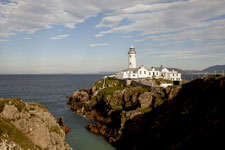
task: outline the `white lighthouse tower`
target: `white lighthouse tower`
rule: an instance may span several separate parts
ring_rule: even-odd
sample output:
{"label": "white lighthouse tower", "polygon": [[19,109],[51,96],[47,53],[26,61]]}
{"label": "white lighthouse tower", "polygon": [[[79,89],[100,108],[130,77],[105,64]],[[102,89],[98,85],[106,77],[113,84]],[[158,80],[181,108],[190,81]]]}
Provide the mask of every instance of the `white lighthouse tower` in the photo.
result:
{"label": "white lighthouse tower", "polygon": [[128,68],[136,68],[136,52],[134,46],[130,46],[128,53]]}

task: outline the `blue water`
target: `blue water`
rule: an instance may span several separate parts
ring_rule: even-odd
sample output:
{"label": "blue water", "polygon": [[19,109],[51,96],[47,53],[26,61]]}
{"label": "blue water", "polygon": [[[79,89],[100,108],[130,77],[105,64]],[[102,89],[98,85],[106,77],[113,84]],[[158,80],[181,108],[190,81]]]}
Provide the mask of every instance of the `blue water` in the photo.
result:
{"label": "blue water", "polygon": [[182,79],[187,80],[193,80],[199,78],[204,77],[204,74],[190,74],[186,75],[182,75]]}
{"label": "blue water", "polygon": [[77,90],[85,88],[89,88],[93,83],[103,77],[105,75],[0,75],[0,98],[6,98],[19,97],[28,102],[35,102],[40,103],[46,106],[51,113],[57,118],[63,116],[66,124],[72,129],[66,136],[66,141],[73,149],[78,150],[114,150],[115,148],[113,147],[100,136],[92,134],[83,127],[90,122],[90,120],[74,114],[66,104],[67,99],[66,96],[68,96]]}

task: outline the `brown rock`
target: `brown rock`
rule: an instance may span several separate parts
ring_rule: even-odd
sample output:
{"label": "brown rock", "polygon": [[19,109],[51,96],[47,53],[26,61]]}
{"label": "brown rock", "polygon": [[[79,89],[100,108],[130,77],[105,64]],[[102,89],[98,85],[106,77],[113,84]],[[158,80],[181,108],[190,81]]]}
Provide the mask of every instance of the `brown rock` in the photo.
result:
{"label": "brown rock", "polygon": [[88,101],[89,100],[89,96],[88,92],[82,91],[78,91],[74,92],[71,96],[71,97],[75,102],[79,102]]}
{"label": "brown rock", "polygon": [[146,92],[142,94],[138,97],[138,98],[142,108],[145,108],[150,107],[150,106],[152,102],[152,93],[150,92]]}
{"label": "brown rock", "polygon": [[[33,103],[25,103],[21,101],[20,103],[18,102],[13,103],[5,104],[4,108],[0,114],[0,117],[9,120],[11,124],[12,124],[26,135],[34,144],[39,146],[43,149],[56,150],[69,149],[69,146],[66,145],[64,140],[65,138],[65,133],[61,127],[59,125],[56,120],[48,110],[43,106],[39,104]],[[61,120],[61,125],[65,122]],[[19,107],[22,106],[24,107]]]}
{"label": "brown rock", "polygon": [[96,89],[97,89],[96,86],[93,86],[91,89],[92,93],[95,93]]}
{"label": "brown rock", "polygon": [[63,117],[60,117],[59,120],[59,124],[63,129],[66,134],[70,131],[70,129],[64,122],[64,121]]}

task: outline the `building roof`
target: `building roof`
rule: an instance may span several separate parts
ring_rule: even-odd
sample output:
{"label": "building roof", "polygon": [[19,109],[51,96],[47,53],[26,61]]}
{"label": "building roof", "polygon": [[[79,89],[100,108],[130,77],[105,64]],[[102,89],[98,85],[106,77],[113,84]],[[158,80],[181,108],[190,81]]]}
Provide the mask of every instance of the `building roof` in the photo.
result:
{"label": "building roof", "polygon": [[122,71],[137,71],[141,68],[129,68],[125,70]]}
{"label": "building roof", "polygon": [[155,71],[160,71],[164,68],[158,67],[152,67],[150,68],[151,69],[147,68],[148,71],[152,71],[153,68],[155,68]]}

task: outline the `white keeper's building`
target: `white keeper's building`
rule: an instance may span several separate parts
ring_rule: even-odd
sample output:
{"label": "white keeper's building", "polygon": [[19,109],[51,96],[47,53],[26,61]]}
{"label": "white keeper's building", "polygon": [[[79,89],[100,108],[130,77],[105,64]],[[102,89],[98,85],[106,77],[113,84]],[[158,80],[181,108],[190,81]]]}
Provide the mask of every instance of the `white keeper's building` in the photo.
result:
{"label": "white keeper's building", "polygon": [[128,69],[120,71],[121,72],[116,73],[116,77],[120,79],[125,79],[130,78],[128,79],[143,78],[161,78],[174,81],[181,81],[181,73],[176,72],[178,71],[172,70],[170,72],[170,70],[166,68],[161,66],[160,68],[153,67],[149,68],[145,68],[144,65],[141,65],[141,66],[137,68],[136,65],[136,52],[134,47],[132,46],[131,46],[128,52]]}

